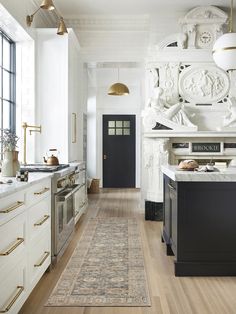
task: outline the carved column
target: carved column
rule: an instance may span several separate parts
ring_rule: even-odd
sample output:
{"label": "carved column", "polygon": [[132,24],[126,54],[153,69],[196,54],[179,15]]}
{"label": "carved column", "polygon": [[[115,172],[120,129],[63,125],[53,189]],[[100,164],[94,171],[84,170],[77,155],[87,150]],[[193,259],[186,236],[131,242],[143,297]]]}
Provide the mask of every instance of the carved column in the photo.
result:
{"label": "carved column", "polygon": [[169,139],[163,138],[144,138],[144,166],[147,173],[147,192],[146,199],[149,201],[161,203],[163,202],[163,175],[161,171],[161,166],[168,164],[169,155],[168,150],[168,143]]}

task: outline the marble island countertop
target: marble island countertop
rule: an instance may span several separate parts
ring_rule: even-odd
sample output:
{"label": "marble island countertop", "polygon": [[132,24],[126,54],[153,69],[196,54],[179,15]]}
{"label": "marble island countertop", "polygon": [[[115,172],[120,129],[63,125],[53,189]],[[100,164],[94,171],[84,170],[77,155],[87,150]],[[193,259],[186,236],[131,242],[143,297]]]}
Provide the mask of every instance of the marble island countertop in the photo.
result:
{"label": "marble island countertop", "polygon": [[[29,173],[28,178],[28,182],[22,182],[16,181],[16,178],[12,177],[2,177],[0,174],[0,181],[4,183],[2,184],[0,184],[0,199],[13,193],[17,192],[21,190],[29,187],[47,178],[51,178],[53,175],[53,173],[44,173],[37,172],[33,173]],[[9,180],[11,180],[14,182],[10,183],[5,183]]]}
{"label": "marble island countertop", "polygon": [[166,175],[171,179],[175,181],[180,181],[184,182],[188,181],[199,182],[205,181],[206,182],[236,182],[236,167],[231,167],[219,169],[215,169],[217,170],[213,172],[207,172],[189,171],[185,171],[179,170],[177,165],[167,165],[161,167],[162,172]]}

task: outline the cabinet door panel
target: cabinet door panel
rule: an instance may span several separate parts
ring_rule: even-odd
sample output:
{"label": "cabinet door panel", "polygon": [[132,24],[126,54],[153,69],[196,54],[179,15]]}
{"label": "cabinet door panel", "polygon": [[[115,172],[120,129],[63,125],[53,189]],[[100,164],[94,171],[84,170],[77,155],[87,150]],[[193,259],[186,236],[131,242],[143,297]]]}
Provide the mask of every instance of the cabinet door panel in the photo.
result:
{"label": "cabinet door panel", "polygon": [[177,213],[177,194],[176,190],[172,187],[171,189],[170,187],[170,199],[171,217],[171,243],[172,249],[175,255],[177,255],[177,218],[178,220]]}
{"label": "cabinet door panel", "polygon": [[164,208],[163,227],[163,236],[165,240],[166,244],[168,244],[170,240],[171,226],[171,211],[170,196],[168,184],[169,184],[169,178],[165,176],[164,179]]}
{"label": "cabinet door panel", "polygon": [[47,197],[29,209],[29,232],[30,240],[31,240],[36,237],[41,233],[45,234],[51,227],[51,213],[50,209],[51,205],[51,198]]}
{"label": "cabinet door panel", "polygon": [[51,262],[51,236],[46,234],[43,238],[40,237],[35,239],[35,241],[31,243],[30,247],[29,266],[29,274],[30,286],[33,290],[33,288],[39,280],[50,264]]}
{"label": "cabinet door panel", "polygon": [[5,289],[1,289],[0,298],[0,311],[1,313],[5,312],[11,314],[19,313],[18,312],[25,300],[27,295],[26,276],[26,259],[23,259],[21,262],[16,264],[11,270],[11,271],[6,274],[1,275],[0,278],[1,285]]}
{"label": "cabinet door panel", "polygon": [[9,222],[1,226],[0,229],[0,273],[6,272],[9,267],[26,254],[26,241],[27,243],[26,234],[26,225],[27,221],[26,217],[26,213],[22,213],[13,219]]}

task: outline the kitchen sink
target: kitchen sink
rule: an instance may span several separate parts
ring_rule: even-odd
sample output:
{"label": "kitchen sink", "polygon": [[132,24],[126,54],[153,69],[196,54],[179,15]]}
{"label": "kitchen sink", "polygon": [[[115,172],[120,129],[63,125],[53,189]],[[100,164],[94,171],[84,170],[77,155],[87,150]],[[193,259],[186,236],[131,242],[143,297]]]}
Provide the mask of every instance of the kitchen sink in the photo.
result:
{"label": "kitchen sink", "polygon": [[24,165],[21,165],[20,170],[32,172],[53,172],[69,167],[69,164],[61,164],[53,166],[45,164],[28,164]]}

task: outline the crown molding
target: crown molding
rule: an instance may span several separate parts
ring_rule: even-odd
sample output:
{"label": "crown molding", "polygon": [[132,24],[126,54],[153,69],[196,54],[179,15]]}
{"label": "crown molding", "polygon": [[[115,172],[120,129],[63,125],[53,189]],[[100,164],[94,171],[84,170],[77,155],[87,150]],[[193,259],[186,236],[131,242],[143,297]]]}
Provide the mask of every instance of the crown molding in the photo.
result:
{"label": "crown molding", "polygon": [[68,27],[79,29],[81,31],[149,31],[149,15],[81,15],[75,18],[65,18],[65,21]]}

